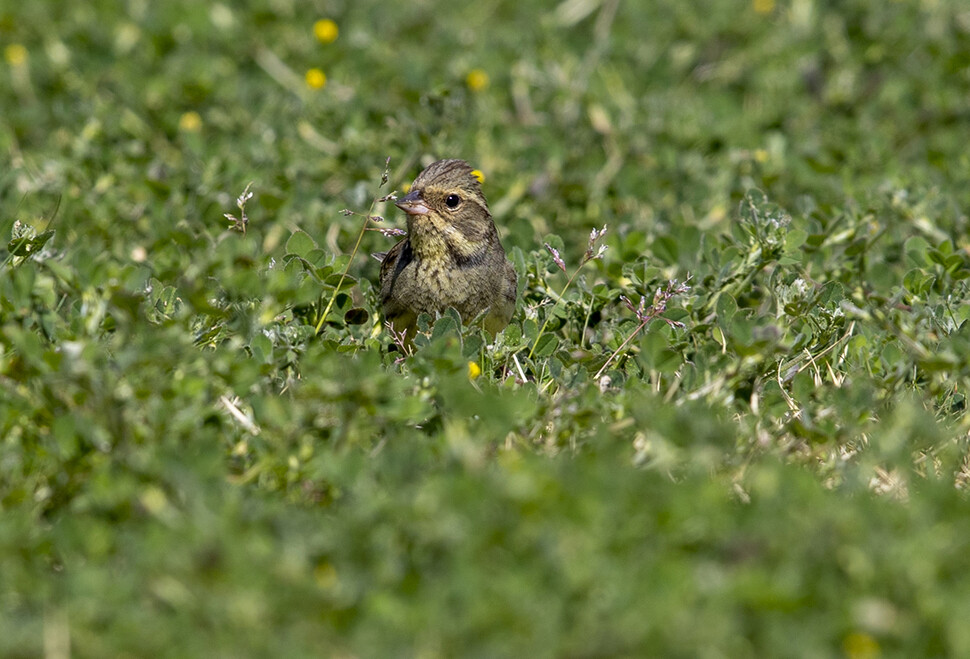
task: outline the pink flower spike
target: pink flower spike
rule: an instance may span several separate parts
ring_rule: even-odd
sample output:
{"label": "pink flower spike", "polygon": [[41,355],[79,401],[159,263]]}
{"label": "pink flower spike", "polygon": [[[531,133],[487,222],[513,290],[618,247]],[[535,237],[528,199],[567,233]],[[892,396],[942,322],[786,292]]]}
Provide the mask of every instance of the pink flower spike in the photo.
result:
{"label": "pink flower spike", "polygon": [[549,251],[558,267],[564,272],[566,272],[566,268],[564,262],[559,253],[556,249],[547,243],[544,243],[545,248]]}

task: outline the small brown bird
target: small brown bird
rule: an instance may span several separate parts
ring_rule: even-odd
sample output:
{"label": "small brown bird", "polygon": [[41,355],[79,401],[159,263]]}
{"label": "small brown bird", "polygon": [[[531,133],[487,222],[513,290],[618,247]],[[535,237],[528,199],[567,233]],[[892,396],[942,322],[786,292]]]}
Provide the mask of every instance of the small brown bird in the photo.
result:
{"label": "small brown bird", "polygon": [[381,297],[385,320],[410,341],[415,332],[417,315],[425,312],[433,317],[450,307],[455,308],[466,325],[483,315],[483,325],[493,336],[508,325],[514,310],[516,298],[516,273],[502,246],[479,183],[464,160],[448,159],[431,163],[415,180],[406,196],[396,201],[396,205],[407,213],[407,236],[390,250],[383,259],[380,274]]}

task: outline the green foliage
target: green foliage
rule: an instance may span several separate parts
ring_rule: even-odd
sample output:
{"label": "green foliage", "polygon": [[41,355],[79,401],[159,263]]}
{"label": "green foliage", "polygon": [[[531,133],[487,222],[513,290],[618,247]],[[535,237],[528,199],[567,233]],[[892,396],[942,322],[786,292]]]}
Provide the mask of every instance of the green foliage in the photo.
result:
{"label": "green foliage", "polygon": [[[113,656],[291,656],[462,656],[962,656],[970,652],[966,615],[970,546],[966,509],[970,322],[966,106],[969,23],[960,1],[656,3],[330,3],[327,16],[309,15],[305,3],[98,2],[21,2],[0,11],[0,451],[0,655]],[[382,196],[402,188],[431,157],[465,157],[486,174],[484,189],[519,278],[519,304],[511,324],[495,339],[453,312],[419,319],[413,350],[395,346],[381,319],[375,259],[402,218]],[[330,44],[313,38],[317,18],[334,19],[340,36]],[[326,86],[313,90],[303,76],[312,67],[326,72]]]}

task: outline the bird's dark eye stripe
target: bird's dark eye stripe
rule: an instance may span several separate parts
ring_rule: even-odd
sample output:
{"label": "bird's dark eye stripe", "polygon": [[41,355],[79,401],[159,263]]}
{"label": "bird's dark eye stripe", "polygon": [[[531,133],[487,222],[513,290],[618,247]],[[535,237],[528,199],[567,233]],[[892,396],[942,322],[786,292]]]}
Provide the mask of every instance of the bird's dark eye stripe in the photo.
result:
{"label": "bird's dark eye stripe", "polygon": [[454,194],[449,194],[446,199],[445,202],[448,207],[452,209],[457,208],[461,201],[461,199],[458,195]]}

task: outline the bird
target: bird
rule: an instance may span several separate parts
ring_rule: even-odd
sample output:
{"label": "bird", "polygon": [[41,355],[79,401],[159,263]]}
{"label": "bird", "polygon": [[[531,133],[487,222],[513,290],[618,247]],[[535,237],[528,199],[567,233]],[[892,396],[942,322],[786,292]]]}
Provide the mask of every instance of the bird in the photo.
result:
{"label": "bird", "polygon": [[482,325],[493,337],[508,325],[515,309],[518,276],[501,243],[479,181],[466,161],[458,159],[443,159],[428,165],[416,178],[405,196],[396,200],[395,205],[406,213],[407,235],[384,255],[380,270],[380,295],[385,322],[408,344],[414,338],[418,314],[425,313],[434,318],[450,307],[457,310],[464,324],[481,321]]}

